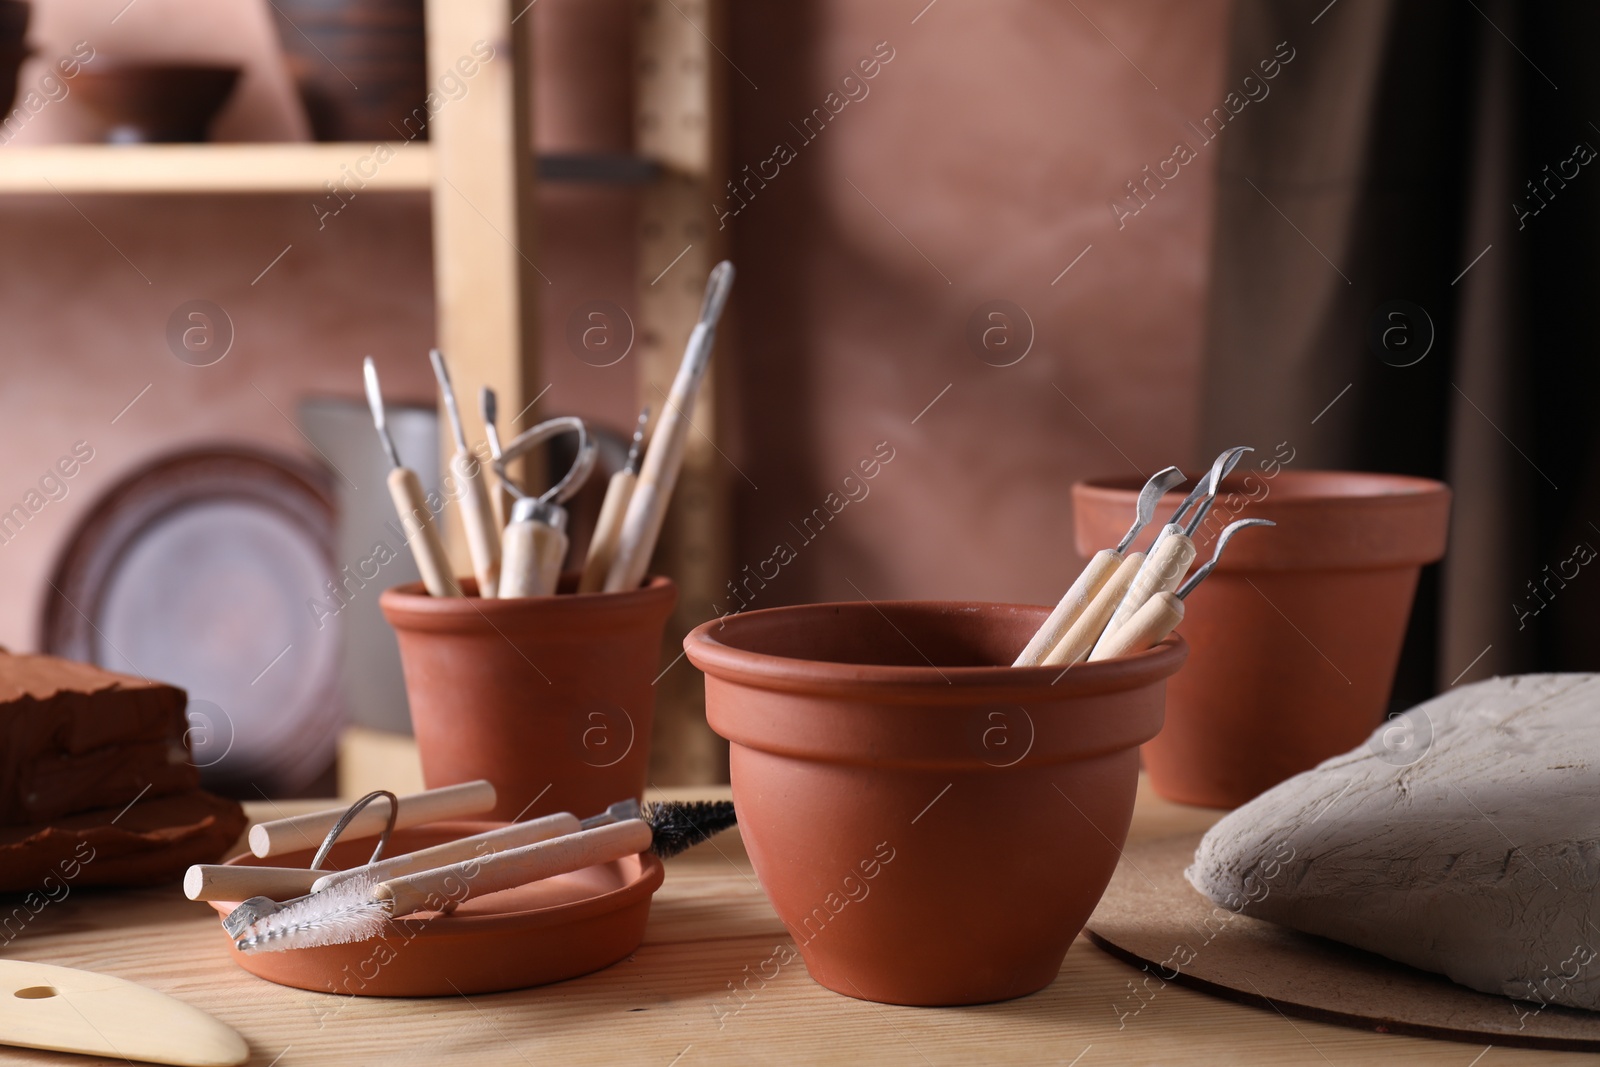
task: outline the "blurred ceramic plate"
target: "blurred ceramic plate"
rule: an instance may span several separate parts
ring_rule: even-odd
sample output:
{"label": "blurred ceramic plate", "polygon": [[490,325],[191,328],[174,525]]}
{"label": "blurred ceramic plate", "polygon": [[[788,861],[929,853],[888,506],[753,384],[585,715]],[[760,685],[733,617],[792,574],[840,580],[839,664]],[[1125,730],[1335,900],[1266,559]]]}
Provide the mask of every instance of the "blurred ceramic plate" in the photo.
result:
{"label": "blurred ceramic plate", "polygon": [[327,585],[335,575],[333,505],[323,475],[293,460],[249,450],[218,447],[175,454],[132,473],[101,497],[69,540],[47,593],[39,645],[53,654],[181,686],[189,692],[190,748],[207,787],[241,797],[293,793],[309,786],[331,766],[342,716],[337,688],[340,616],[308,606],[329,603]]}
{"label": "blurred ceramic plate", "polygon": [[[450,996],[511,990],[562,981],[600,970],[629,956],[643,940],[652,896],[664,881],[664,866],[656,856],[643,854],[465,901],[449,916],[428,912],[387,921],[384,936],[355,943],[261,953],[242,953],[219,931],[236,963],[251,974],[279,984],[313,991],[366,996]],[[507,825],[503,822],[435,823],[393,833],[387,855],[397,855]],[[326,867],[343,870],[369,860],[373,839],[337,843]],[[248,853],[228,861],[230,865],[308,866],[313,855],[310,850],[260,859]],[[211,902],[219,916],[225,916],[237,902]]]}

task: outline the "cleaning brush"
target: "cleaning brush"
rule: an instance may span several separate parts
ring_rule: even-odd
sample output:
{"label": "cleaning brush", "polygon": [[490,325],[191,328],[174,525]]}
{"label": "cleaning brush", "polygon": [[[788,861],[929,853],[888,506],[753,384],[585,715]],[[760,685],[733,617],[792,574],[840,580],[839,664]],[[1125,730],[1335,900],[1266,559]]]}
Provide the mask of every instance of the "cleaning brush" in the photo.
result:
{"label": "cleaning brush", "polygon": [[234,945],[242,952],[263,952],[357,942],[381,935],[387,920],[421,911],[447,911],[465,900],[648,851],[667,859],[737,823],[731,801],[650,803],[635,817],[501,852],[383,881],[368,873],[353,877],[282,907],[239,932]]}

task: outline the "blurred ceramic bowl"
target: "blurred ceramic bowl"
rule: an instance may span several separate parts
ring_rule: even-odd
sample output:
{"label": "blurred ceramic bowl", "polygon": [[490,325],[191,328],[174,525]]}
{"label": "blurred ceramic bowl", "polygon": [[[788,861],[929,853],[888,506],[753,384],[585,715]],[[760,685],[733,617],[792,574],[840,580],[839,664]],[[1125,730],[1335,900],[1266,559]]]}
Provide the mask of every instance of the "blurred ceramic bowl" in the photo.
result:
{"label": "blurred ceramic bowl", "polygon": [[205,142],[209,126],[230,96],[242,71],[235,65],[127,62],[101,59],[78,75],[77,91],[84,103],[104,121],[103,140],[109,143]]}

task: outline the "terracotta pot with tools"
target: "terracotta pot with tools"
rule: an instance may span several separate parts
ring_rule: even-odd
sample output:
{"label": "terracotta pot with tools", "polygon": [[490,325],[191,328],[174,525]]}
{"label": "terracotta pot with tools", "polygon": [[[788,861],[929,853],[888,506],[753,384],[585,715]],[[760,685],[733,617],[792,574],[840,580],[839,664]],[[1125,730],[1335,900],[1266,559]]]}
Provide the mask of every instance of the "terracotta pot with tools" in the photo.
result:
{"label": "terracotta pot with tools", "polygon": [[1042,608],[987,603],[913,602],[869,604],[860,602],[765,609],[707,622],[684,639],[688,656],[706,675],[707,718],[712,728],[731,742],[731,781],[744,841],[760,881],[814,978],[829,989],[863,999],[910,1005],[967,1005],[1024,996],[1049,985],[1108,882],[1130,823],[1138,775],[1137,747],[1161,728],[1165,679],[1179,669],[1187,650],[1177,637],[1139,654],[1071,668],[1008,666],[1048,613]]}
{"label": "terracotta pot with tools", "polygon": [[[1142,753],[1153,787],[1167,799],[1210,807],[1234,807],[1292,776],[1361,743],[1383,719],[1422,565],[1438,561],[1444,553],[1451,493],[1441,482],[1399,475],[1286,469],[1268,459],[1253,473],[1229,476],[1195,540],[1204,556],[1221,528],[1239,516],[1274,520],[1272,536],[1240,538],[1189,600],[1181,631],[1194,651],[1190,665],[1171,685],[1166,726]],[[1140,486],[1134,480],[1108,479],[1077,483],[1073,490],[1077,549],[1085,555],[1117,540]],[[1160,507],[1176,506],[1182,494],[1171,493]]]}
{"label": "terracotta pot with tools", "polygon": [[492,817],[513,821],[557,812],[594,813],[621,799],[641,796],[646,783],[655,691],[664,625],[677,599],[676,585],[662,576],[628,592],[577,594],[575,573],[563,581],[561,595],[507,599],[480,599],[472,579],[459,579],[464,597],[430,597],[418,582],[384,591],[380,607],[397,634],[409,704],[427,786],[431,788],[482,778],[494,783],[499,797]]}

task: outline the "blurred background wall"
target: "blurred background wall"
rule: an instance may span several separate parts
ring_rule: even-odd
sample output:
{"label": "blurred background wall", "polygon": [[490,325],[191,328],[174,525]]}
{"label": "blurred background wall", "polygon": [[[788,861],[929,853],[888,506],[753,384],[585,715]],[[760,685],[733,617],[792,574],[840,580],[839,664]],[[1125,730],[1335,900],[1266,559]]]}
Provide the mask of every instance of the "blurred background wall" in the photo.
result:
{"label": "blurred background wall", "polygon": [[[797,153],[728,225],[740,275],[726,376],[735,385],[725,429],[736,505],[736,565],[761,561],[883,440],[896,456],[851,507],[763,592],[761,606],[822,598],[946,596],[1048,601],[1074,570],[1067,489],[1074,478],[1192,459],[1214,159],[1203,155],[1120,230],[1107,205],[1222,95],[1227,2],[1120,5],[1110,1],[820,3],[734,6],[727,86],[733,115],[729,170],[758,169],[782,140]],[[302,395],[359,395],[359,357],[375,354],[393,400],[432,400],[424,349],[433,341],[427,204],[420,195],[369,194],[320,230],[306,197],[0,197],[0,300],[7,382],[0,394],[0,498],[21,497],[41,470],[82,438],[97,452],[70,490],[0,552],[0,644],[30,648],[49,567],[69,529],[98,491],[153,456],[196,441],[241,440],[312,456],[289,418]],[[635,397],[631,366],[597,369],[573,358],[564,341],[565,316],[588,299],[632,302],[631,193],[546,187],[535,259],[552,281],[543,294],[548,410],[631,424]],[[216,55],[219,36],[251,72],[217,132],[233,140],[274,139],[294,129],[263,5],[142,0],[110,25],[97,4],[40,0],[34,37],[45,57],[67,52],[91,17],[100,54]],[[537,5],[539,142],[544,149],[620,149],[628,140],[628,10],[623,0],[543,0]],[[171,356],[162,333],[173,308],[200,297],[228,310],[238,337],[227,359],[198,371]],[[1032,345],[1018,364],[997,367],[1027,344],[1020,319],[993,352],[968,341],[968,324],[982,304],[1007,300],[1031,319]],[[891,58],[812,143],[795,130],[874,51]],[[37,116],[17,143],[73,139],[77,121],[71,96]]]}

